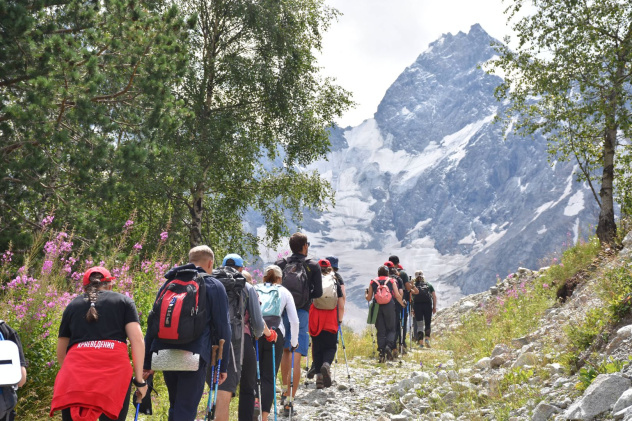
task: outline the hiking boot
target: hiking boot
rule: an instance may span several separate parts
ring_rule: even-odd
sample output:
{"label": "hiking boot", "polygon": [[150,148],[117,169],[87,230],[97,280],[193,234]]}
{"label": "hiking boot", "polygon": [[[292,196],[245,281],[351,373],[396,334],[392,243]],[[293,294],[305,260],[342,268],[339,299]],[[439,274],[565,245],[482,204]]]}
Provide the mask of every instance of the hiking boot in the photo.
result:
{"label": "hiking boot", "polygon": [[397,348],[396,348],[392,350],[391,353],[393,359],[397,358],[399,354]]}
{"label": "hiking boot", "polygon": [[323,380],[324,387],[331,387],[332,383],[330,369],[330,364],[328,363],[323,363],[320,370]]}
{"label": "hiking boot", "polygon": [[427,348],[431,348],[430,342],[429,338],[426,338],[425,341],[425,345]]}
{"label": "hiking boot", "polygon": [[380,363],[384,363],[385,361],[385,355],[383,351],[380,351],[378,361]]}
{"label": "hiking boot", "polygon": [[280,406],[284,406],[285,402],[288,397],[284,392],[282,394],[281,392],[280,402]]}
{"label": "hiking boot", "polygon": [[314,365],[313,364],[307,373],[306,377],[308,378],[306,379],[313,379],[317,372],[317,371]]}
{"label": "hiking boot", "polygon": [[323,377],[321,374],[317,374],[316,377],[316,389],[323,389],[324,387]]}
{"label": "hiking boot", "polygon": [[387,346],[385,352],[385,356],[388,361],[392,361],[393,359],[392,350],[391,348]]}
{"label": "hiking boot", "polygon": [[405,345],[402,349],[402,355],[407,355],[408,353],[407,348]]}
{"label": "hiking boot", "polygon": [[290,408],[292,412],[293,417],[294,416],[298,415],[298,412],[293,407],[293,403],[289,403],[283,406],[283,413],[282,411],[283,416],[284,416],[288,417],[290,413]]}

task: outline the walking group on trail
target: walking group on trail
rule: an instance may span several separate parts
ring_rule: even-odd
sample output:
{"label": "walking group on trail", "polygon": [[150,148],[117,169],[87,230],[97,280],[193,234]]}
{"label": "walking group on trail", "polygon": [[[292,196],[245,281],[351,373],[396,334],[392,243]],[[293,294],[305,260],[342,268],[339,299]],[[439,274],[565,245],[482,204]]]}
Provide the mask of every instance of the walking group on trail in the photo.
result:
{"label": "walking group on trail", "polygon": [[[168,394],[168,420],[195,421],[204,391],[208,387],[205,418],[226,421],[230,418],[230,403],[239,388],[238,417],[239,421],[268,420],[270,416],[297,417],[294,400],[301,383],[301,357],[307,357],[311,338],[312,358],[306,376],[320,389],[333,386],[331,369],[341,340],[347,369],[347,377],[353,392],[342,331],[346,297],[343,277],[338,273],[339,259],[333,255],[319,260],[308,258],[310,244],[305,234],[295,233],[288,239],[292,255],[266,267],[262,282],[254,285],[241,256],[233,253],[226,255],[219,267],[214,268],[214,252],[207,246],[196,246],[189,251],[188,263],[168,270],[147,319],[147,328],[144,337],[135,303],[130,297],[112,291],[114,278],[105,267],[92,267],[83,274],[84,293],[73,300],[63,312],[57,344],[57,358],[61,368],[56,377],[50,415],[60,410],[63,421],[126,420],[134,386],[133,403],[136,416],[152,413],[150,392],[155,371],[161,371]],[[436,294],[419,269],[410,280],[395,255],[377,270],[377,277],[371,280],[365,296],[369,304],[369,323],[375,325],[380,362],[391,360],[406,352],[407,323],[419,344],[430,347],[430,320],[436,309]],[[20,387],[26,379],[25,363],[23,356]],[[278,398],[277,379],[280,372],[282,387]],[[6,419],[13,420],[15,415],[11,406]],[[19,344],[19,338],[16,334],[6,338]],[[127,341],[131,344],[132,365],[129,358]]]}

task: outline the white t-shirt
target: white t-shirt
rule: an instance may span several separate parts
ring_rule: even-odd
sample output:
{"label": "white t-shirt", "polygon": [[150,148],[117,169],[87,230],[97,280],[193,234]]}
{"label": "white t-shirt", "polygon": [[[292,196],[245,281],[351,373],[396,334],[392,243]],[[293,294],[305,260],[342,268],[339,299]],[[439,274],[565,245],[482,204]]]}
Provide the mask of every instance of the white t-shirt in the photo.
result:
{"label": "white t-shirt", "polygon": [[[281,309],[281,315],[285,310],[287,313],[288,319],[290,323],[291,336],[290,341],[292,348],[298,346],[299,320],[294,300],[292,294],[285,287],[280,284],[273,284],[278,287]],[[278,327],[285,338],[286,335],[284,323],[281,322]]]}

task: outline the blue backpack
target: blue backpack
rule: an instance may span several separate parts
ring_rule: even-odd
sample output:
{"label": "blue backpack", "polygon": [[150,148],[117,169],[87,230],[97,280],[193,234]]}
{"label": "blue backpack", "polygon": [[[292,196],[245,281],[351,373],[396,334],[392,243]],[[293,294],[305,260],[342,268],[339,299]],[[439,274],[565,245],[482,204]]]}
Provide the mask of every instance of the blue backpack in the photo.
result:
{"label": "blue backpack", "polygon": [[276,328],[280,325],[282,312],[281,305],[281,299],[279,289],[279,285],[267,284],[257,284],[255,287],[259,297],[262,314],[264,320],[270,329]]}

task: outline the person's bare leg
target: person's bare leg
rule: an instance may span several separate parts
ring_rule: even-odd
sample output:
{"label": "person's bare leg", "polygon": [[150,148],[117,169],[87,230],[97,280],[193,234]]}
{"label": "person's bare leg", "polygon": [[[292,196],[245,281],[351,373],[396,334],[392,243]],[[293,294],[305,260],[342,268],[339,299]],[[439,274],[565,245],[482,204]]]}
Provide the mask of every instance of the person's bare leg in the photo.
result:
{"label": "person's bare leg", "polygon": [[215,420],[220,421],[229,421],[229,413],[230,403],[232,396],[231,392],[219,390],[217,397],[217,402],[215,416]]}
{"label": "person's bare leg", "polygon": [[289,396],[290,371],[291,367],[291,353],[289,349],[283,349],[283,353],[281,361],[281,375],[282,383],[284,388],[283,395]]}
{"label": "person's bare leg", "polygon": [[[298,352],[294,352],[294,370],[293,385],[293,389],[292,396],[295,397],[298,388],[300,384],[301,378],[301,359],[302,355]],[[288,378],[288,384],[290,383]],[[289,396],[289,390],[288,393]],[[291,365],[291,360],[290,362]],[[291,359],[291,355],[290,358]]]}

